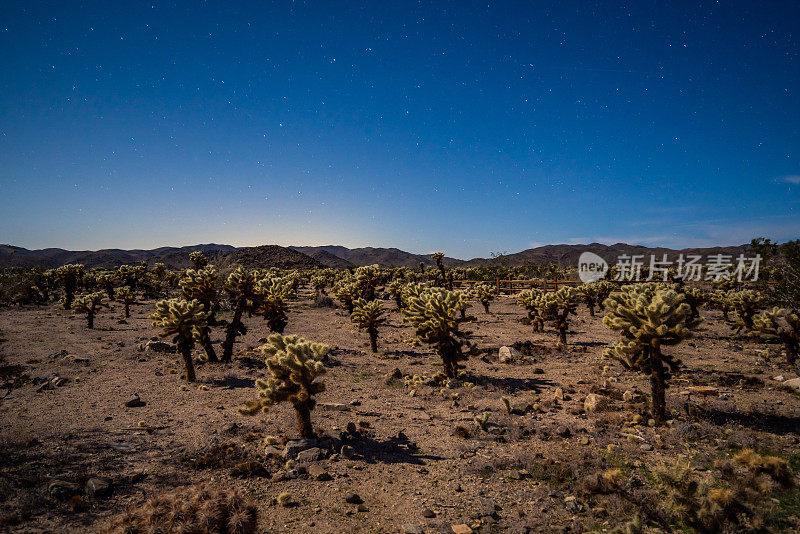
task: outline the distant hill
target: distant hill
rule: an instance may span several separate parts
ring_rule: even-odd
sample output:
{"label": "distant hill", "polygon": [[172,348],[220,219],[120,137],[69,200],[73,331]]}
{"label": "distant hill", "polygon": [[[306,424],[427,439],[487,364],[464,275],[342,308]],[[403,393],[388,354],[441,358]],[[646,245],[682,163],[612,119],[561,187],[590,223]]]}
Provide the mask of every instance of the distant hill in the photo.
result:
{"label": "distant hill", "polygon": [[171,268],[184,268],[189,266],[189,254],[194,251],[202,251],[208,256],[235,251],[236,247],[228,245],[208,244],[202,244],[193,246],[179,247],[165,247],[149,250],[134,250],[106,249],[95,251],[71,251],[55,248],[33,250],[7,245],[0,245],[0,265],[11,267],[23,267],[40,266],[48,268],[53,268],[70,263],[79,263],[91,268],[99,267],[104,268],[114,268],[124,264],[133,264],[145,261],[152,263],[162,262]]}
{"label": "distant hill", "polygon": [[[188,268],[190,251],[201,250],[220,268],[241,265],[250,268],[280,267],[301,269],[323,267],[344,268],[367,265],[418,267],[421,262],[430,267],[436,265],[431,255],[414,254],[395,248],[383,248],[367,247],[350,249],[342,246],[286,247],[271,245],[238,248],[229,245],[203,244],[183,247],[163,247],[151,250],[133,250],[107,249],[95,251],[71,251],[55,248],[31,250],[9,245],[0,245],[0,265],[12,267],[40,266],[50,268],[69,263],[80,263],[90,267],[113,268],[123,264],[133,264],[143,261],[150,263],[162,262],[171,268]],[[476,258],[467,260],[445,257],[444,262],[447,267],[500,265],[515,266],[548,263],[560,263],[564,265],[577,265],[580,254],[585,251],[593,252],[612,264],[622,255],[643,255],[646,263],[651,254],[660,257],[666,253],[673,262],[679,253],[700,255],[723,254],[735,256],[742,253],[749,254],[750,245],[702,248],[691,248],[679,250],[657,247],[653,248],[622,243],[611,245],[594,243],[587,245],[551,245],[534,248],[496,258]]]}
{"label": "distant hill", "polygon": [[325,267],[320,262],[307,255],[289,248],[275,245],[261,245],[263,246],[241,248],[231,252],[221,252],[217,254],[216,258],[212,258],[212,263],[222,269],[239,265],[246,268],[257,268],[276,267],[284,269],[311,269]]}
{"label": "distant hill", "polygon": [[[304,253],[317,259],[328,266],[335,267],[335,261],[324,260],[332,256],[355,266],[371,265],[375,264],[392,267],[418,267],[420,263],[430,266],[436,265],[431,255],[423,255],[406,252],[396,248],[380,248],[368,247],[351,249],[341,246],[329,245],[312,247],[294,246],[290,248]],[[453,258],[445,257],[442,262],[448,267],[453,267],[465,264],[464,260]]]}
{"label": "distant hill", "polygon": [[720,247],[676,249],[671,249],[660,247],[650,247],[620,243],[612,245],[605,245],[598,243],[593,243],[586,245],[549,245],[530,249],[496,258],[476,258],[465,262],[465,266],[478,266],[504,264],[511,266],[516,266],[529,264],[558,263],[577,266],[579,257],[585,251],[592,252],[603,258],[610,264],[615,264],[620,255],[643,255],[645,263],[650,260],[650,255],[656,255],[658,260],[666,253],[669,261],[675,261],[679,254],[694,254],[704,256],[719,254],[731,255],[735,257],[742,253],[747,254],[750,249],[750,245]]}

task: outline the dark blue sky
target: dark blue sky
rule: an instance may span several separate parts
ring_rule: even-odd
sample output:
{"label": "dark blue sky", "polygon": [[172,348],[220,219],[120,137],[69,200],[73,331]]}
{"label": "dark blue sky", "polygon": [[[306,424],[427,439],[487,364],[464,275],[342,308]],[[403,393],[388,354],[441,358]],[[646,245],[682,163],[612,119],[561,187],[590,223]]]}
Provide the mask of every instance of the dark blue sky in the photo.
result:
{"label": "dark blue sky", "polygon": [[800,149],[800,2],[681,2],[288,2],[122,3],[102,2],[3,3],[0,13],[0,184],[4,193],[0,224],[0,241],[27,247],[126,248],[199,243],[395,246],[418,253],[442,249],[452,256],[471,257],[559,242],[625,242],[676,247],[742,243],[761,235],[783,240],[799,237]]}

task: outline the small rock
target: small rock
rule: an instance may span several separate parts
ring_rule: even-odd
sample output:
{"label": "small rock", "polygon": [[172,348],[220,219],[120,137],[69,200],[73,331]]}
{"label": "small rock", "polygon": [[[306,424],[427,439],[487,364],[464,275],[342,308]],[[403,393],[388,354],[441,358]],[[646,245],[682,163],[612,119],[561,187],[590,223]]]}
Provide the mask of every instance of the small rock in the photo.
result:
{"label": "small rock", "polygon": [[352,458],[354,454],[354,450],[352,446],[347,445],[343,445],[340,450],[340,454],[342,458],[348,459]]}
{"label": "small rock", "polygon": [[432,518],[436,517],[436,513],[431,510],[426,508],[422,512],[422,516],[426,518]]}
{"label": "small rock", "polygon": [[281,482],[287,480],[287,475],[285,471],[281,470],[280,470],[273,474],[271,478],[271,482]]}
{"label": "small rock", "polygon": [[473,532],[472,528],[465,524],[452,524],[450,528],[454,534],[472,534]]}
{"label": "small rock", "polygon": [[413,524],[406,524],[402,525],[403,534],[424,534],[423,530],[419,525]]}
{"label": "small rock", "polygon": [[314,447],[309,449],[301,451],[297,454],[296,459],[298,463],[303,463],[308,464],[319,460],[323,458],[323,451],[318,447]]}
{"label": "small rock", "polygon": [[135,393],[125,401],[124,406],[129,407],[140,407],[146,404],[140,399],[139,395]]}
{"label": "small rock", "polygon": [[349,407],[345,404],[341,403],[317,403],[317,406],[324,410],[333,411],[349,411]]}
{"label": "small rock", "polygon": [[499,363],[511,363],[516,360],[520,360],[524,357],[518,350],[512,347],[502,346],[499,350]]}
{"label": "small rock", "polygon": [[307,438],[303,438],[305,439],[291,440],[286,443],[283,453],[284,458],[289,459],[294,459],[302,451],[316,447],[316,440]]}
{"label": "small rock", "polygon": [[783,375],[778,375],[773,378],[776,381],[780,382],[784,382],[785,379]]}
{"label": "small rock", "polygon": [[269,458],[283,459],[283,454],[281,450],[273,446],[270,445],[265,447],[264,451],[264,455]]}
{"label": "small rock", "polygon": [[579,442],[580,442],[581,445],[589,445],[590,441],[589,437],[587,436],[582,436]]}
{"label": "small rock", "polygon": [[403,374],[398,368],[394,368],[393,370],[385,375],[384,380],[385,385],[389,385],[392,381],[396,380],[400,380],[403,378]]}
{"label": "small rock", "polygon": [[240,425],[235,422],[231,422],[224,425],[221,429],[221,433],[225,434],[234,435],[239,431]]}
{"label": "small rock", "polygon": [[318,481],[328,481],[332,479],[331,475],[320,465],[315,464],[308,467],[308,474],[314,479]]}
{"label": "small rock", "polygon": [[364,502],[363,501],[359,495],[355,493],[347,493],[345,496],[345,502],[352,504],[361,504]]}
{"label": "small rock", "polygon": [[357,508],[357,511],[363,513],[368,512],[369,510],[369,509],[366,505],[362,504],[359,504]]}
{"label": "small rock", "polygon": [[552,400],[555,401],[563,401],[564,399],[564,395],[563,390],[561,387],[557,387],[554,392],[553,395]]}
{"label": "small rock", "polygon": [[644,451],[651,451],[653,450],[653,446],[652,445],[648,443],[645,443],[641,445],[641,449]]}
{"label": "small rock", "polygon": [[791,387],[798,391],[800,391],[800,378],[795,378],[793,379],[787,380],[783,382],[783,385],[786,386]]}
{"label": "small rock", "polygon": [[544,374],[544,370],[542,368],[538,368],[538,367],[533,369],[532,373],[536,375]]}
{"label": "small rock", "polygon": [[171,344],[161,341],[150,341],[146,344],[145,349],[154,352],[165,353],[169,353],[176,352],[175,347]]}
{"label": "small rock", "polygon": [[563,438],[569,438],[572,434],[572,433],[569,427],[562,425],[556,429],[557,436],[558,435]]}
{"label": "small rock", "polygon": [[92,498],[104,497],[110,494],[111,488],[110,482],[105,479],[97,477],[93,477],[88,480],[86,484],[86,491],[88,496]]}
{"label": "small rock", "polygon": [[685,389],[690,393],[706,396],[716,396],[719,394],[719,390],[717,387],[709,386],[690,386]]}

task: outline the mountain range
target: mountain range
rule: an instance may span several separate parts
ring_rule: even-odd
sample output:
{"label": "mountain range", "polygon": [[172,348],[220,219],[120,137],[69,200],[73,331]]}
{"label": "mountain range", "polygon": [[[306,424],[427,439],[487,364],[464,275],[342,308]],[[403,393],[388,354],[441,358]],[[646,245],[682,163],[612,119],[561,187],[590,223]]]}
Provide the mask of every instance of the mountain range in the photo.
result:
{"label": "mountain range", "polygon": [[[418,267],[422,263],[429,267],[436,264],[431,254],[415,254],[395,248],[379,248],[375,247],[351,248],[333,245],[284,247],[276,245],[265,245],[254,247],[236,247],[214,243],[181,247],[163,247],[150,250],[105,249],[94,251],[72,251],[55,248],[32,250],[10,245],[0,245],[0,266],[13,267],[30,267],[37,266],[52,268],[69,263],[79,263],[90,267],[114,268],[124,264],[132,264],[145,261],[151,264],[161,262],[172,268],[187,268],[189,253],[198,250],[206,254],[213,263],[221,267],[240,265],[250,268],[280,267],[305,269],[319,267],[345,268],[375,264],[386,266]],[[475,258],[468,260],[446,257],[442,260],[447,267],[473,267],[491,265],[514,266],[547,263],[559,263],[563,265],[577,265],[580,254],[585,251],[593,252],[613,264],[620,255],[643,255],[647,263],[651,254],[660,259],[665,254],[674,261],[679,253],[705,256],[719,254],[731,255],[735,259],[740,254],[748,254],[750,245],[702,248],[691,248],[678,250],[659,247],[654,248],[622,243],[611,245],[593,243],[588,245],[547,245],[493,258]]]}

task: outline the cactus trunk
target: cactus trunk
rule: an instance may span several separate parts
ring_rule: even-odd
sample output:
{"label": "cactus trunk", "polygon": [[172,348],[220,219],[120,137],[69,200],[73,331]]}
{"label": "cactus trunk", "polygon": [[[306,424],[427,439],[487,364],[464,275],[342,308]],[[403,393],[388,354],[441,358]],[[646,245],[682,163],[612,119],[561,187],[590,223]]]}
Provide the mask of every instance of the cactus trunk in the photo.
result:
{"label": "cactus trunk", "polygon": [[226,330],[226,338],[223,347],[223,352],[222,361],[231,361],[232,358],[233,348],[236,336],[243,330],[244,326],[241,321],[243,311],[243,307],[238,301],[234,312],[234,316]]}
{"label": "cactus trunk", "polygon": [[93,329],[94,325],[94,315],[95,315],[94,311],[88,311],[87,314],[88,329]]}
{"label": "cactus trunk", "polygon": [[488,302],[484,302],[482,303],[486,313],[490,315],[489,304]]}
{"label": "cactus trunk", "polygon": [[126,302],[124,305],[124,312],[125,318],[129,318],[130,316],[130,304]]}
{"label": "cactus trunk", "polygon": [[370,340],[370,345],[372,353],[376,353],[378,352],[377,345],[377,340],[378,334],[377,330],[373,328],[374,329],[369,329],[368,332]]}
{"label": "cactus trunk", "polygon": [[210,330],[207,326],[201,330],[201,344],[203,347],[210,362],[217,362],[219,361],[212,343],[210,339]]}
{"label": "cactus trunk", "polygon": [[180,339],[178,343],[178,347],[185,364],[186,376],[187,382],[195,382],[196,378],[195,371],[192,359],[191,348],[191,342]]}
{"label": "cactus trunk", "polygon": [[651,347],[649,350],[649,355],[651,370],[651,374],[650,378],[651,384],[651,400],[652,414],[653,418],[658,425],[662,424],[666,419],[665,384],[665,377],[664,368],[661,359],[662,359],[659,348]]}
{"label": "cactus trunk", "polygon": [[310,409],[307,401],[305,402],[295,402],[293,405],[296,412],[296,417],[301,438],[314,438],[314,434],[310,414]]}

